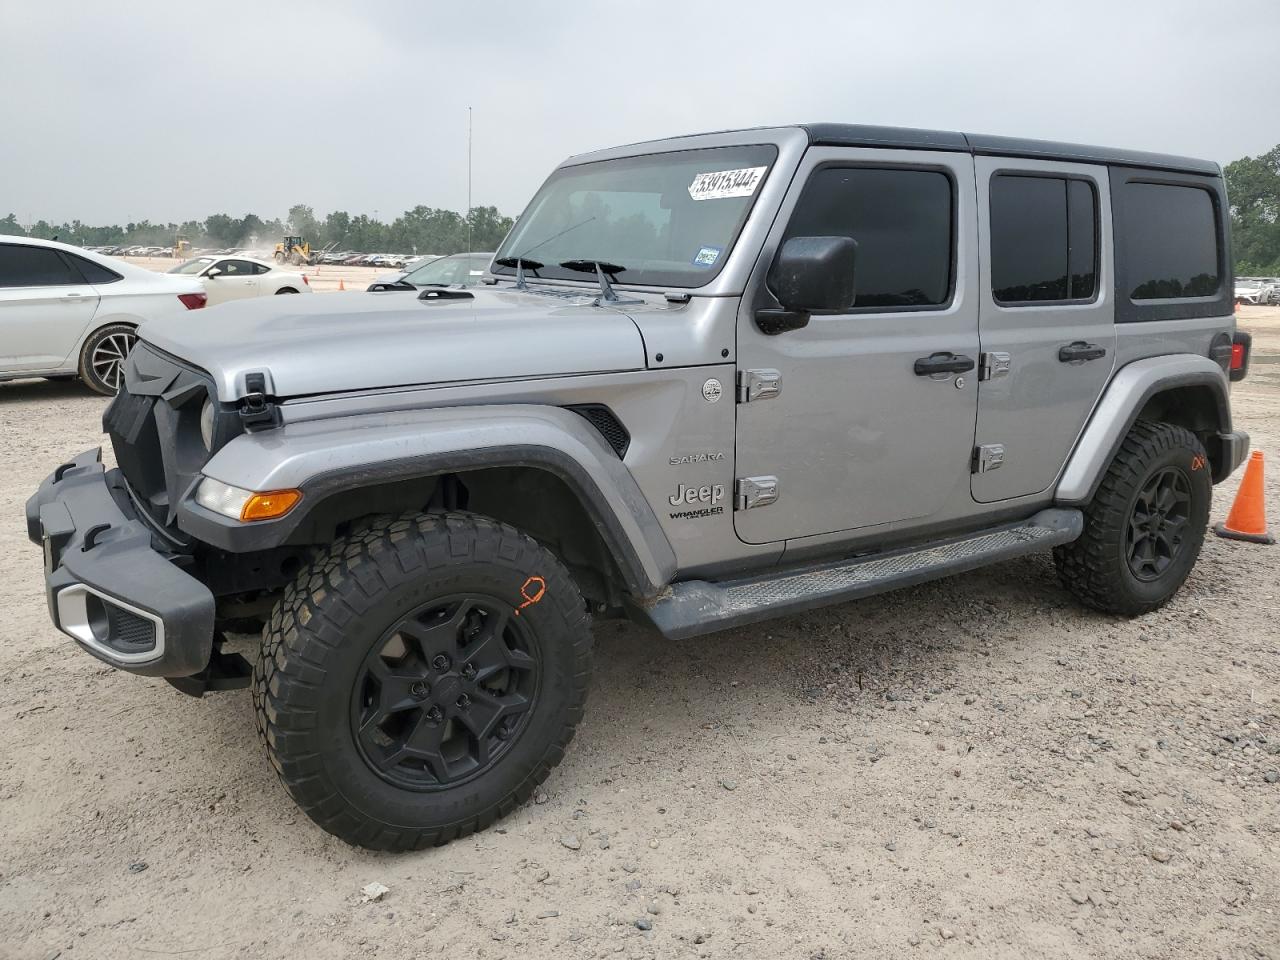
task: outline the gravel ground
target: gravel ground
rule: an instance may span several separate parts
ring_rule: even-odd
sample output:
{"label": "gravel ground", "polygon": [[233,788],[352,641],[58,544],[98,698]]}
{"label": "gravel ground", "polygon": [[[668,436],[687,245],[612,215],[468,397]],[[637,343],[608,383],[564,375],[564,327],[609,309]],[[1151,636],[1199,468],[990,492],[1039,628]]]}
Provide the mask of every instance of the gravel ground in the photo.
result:
{"label": "gravel ground", "polygon": [[[601,625],[588,715],[567,757],[532,803],[489,831],[445,848],[411,855],[369,854],[334,841],[293,808],[256,742],[247,691],[191,700],[162,683],[120,675],[76,650],[48,624],[37,550],[25,540],[23,500],[61,458],[97,443],[102,402],[71,383],[0,383],[0,806],[0,958],[198,957],[801,957],[1280,957],[1280,550],[1211,539],[1185,590],[1163,610],[1131,622],[1081,611],[1057,584],[1047,557],[1033,557],[892,595],[684,643],[669,643],[626,624]],[[1280,310],[1242,310],[1241,324],[1255,332],[1254,374],[1235,390],[1236,419],[1270,455],[1280,448]],[[1266,493],[1273,521],[1280,519],[1280,465],[1273,459]],[[1224,517],[1239,476],[1217,490],[1213,517]],[[389,891],[363,903],[361,889],[376,882]]]}

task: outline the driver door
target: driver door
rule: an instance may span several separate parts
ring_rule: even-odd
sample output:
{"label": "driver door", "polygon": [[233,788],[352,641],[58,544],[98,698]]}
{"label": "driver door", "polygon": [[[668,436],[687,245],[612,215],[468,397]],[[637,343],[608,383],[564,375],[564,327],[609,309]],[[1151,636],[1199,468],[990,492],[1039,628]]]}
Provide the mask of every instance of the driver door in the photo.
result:
{"label": "driver door", "polygon": [[252,297],[258,295],[259,281],[256,272],[256,265],[251,262],[237,259],[225,259],[217,262],[210,270],[217,269],[221,271],[218,275],[204,277],[204,285],[208,294],[208,306],[230,300]]}
{"label": "driver door", "polygon": [[[736,477],[777,479],[777,500],[752,508],[741,500],[734,516],[737,535],[747,543],[766,543],[853,530],[929,516],[947,507],[970,502],[969,481],[977,405],[977,371],[928,372],[949,354],[955,367],[979,359],[974,166],[968,153],[834,148],[813,148],[806,154],[743,297],[738,324],[738,364],[746,398],[737,408]],[[854,302],[845,313],[812,316],[805,327],[766,335],[756,323],[756,310],[779,306],[765,280],[777,250],[786,239],[803,236],[849,236],[857,242]],[[751,397],[750,381],[777,373],[781,385],[775,396]]]}

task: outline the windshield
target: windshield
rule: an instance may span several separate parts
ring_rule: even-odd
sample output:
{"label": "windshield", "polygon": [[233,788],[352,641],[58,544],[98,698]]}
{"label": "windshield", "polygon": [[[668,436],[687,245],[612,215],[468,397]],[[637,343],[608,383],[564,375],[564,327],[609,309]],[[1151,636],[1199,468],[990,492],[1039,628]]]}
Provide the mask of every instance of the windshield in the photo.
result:
{"label": "windshield", "polygon": [[403,279],[416,286],[435,284],[454,284],[471,285],[479,282],[489,261],[489,254],[466,256],[452,256],[440,258],[411,271]]}
{"label": "windshield", "polygon": [[[604,161],[560,168],[547,180],[499,250],[498,259],[520,256],[545,265],[535,271],[526,265],[528,275],[544,278],[584,280],[582,272],[558,266],[572,260],[599,261],[623,268],[610,275],[620,284],[695,287],[708,283],[723,266],[778,152],[771,144],[681,151]],[[493,272],[512,276],[514,268],[494,266]]]}
{"label": "windshield", "polygon": [[171,268],[167,273],[174,274],[192,275],[199,273],[210,266],[214,262],[214,258],[208,257],[203,257],[190,260]]}

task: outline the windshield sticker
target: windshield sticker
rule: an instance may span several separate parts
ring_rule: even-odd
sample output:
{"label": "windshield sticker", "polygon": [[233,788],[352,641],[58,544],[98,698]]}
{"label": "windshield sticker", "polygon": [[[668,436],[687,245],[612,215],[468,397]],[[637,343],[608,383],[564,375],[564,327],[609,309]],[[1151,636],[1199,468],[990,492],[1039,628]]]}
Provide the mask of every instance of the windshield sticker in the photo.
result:
{"label": "windshield sticker", "polygon": [[714,266],[722,252],[722,248],[711,246],[705,246],[700,248],[698,252],[692,261],[693,265],[699,267],[710,267]]}
{"label": "windshield sticker", "polygon": [[764,166],[702,173],[697,174],[688,189],[691,198],[696,201],[750,196],[754,194],[768,168]]}

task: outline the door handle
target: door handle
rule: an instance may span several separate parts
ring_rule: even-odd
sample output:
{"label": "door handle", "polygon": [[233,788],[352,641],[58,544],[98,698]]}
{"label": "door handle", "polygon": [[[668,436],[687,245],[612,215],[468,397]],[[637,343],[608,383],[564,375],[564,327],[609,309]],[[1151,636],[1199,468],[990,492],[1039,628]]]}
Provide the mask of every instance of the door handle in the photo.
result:
{"label": "door handle", "polygon": [[1101,358],[1106,355],[1106,348],[1098,345],[1081,341],[1076,341],[1069,345],[1061,347],[1058,353],[1058,360],[1064,363],[1085,362]]}
{"label": "door handle", "polygon": [[972,370],[977,365],[973,359],[964,355],[957,355],[950,352],[937,352],[927,357],[917,359],[914,363],[914,373],[918,376],[928,376],[936,374],[963,373]]}

